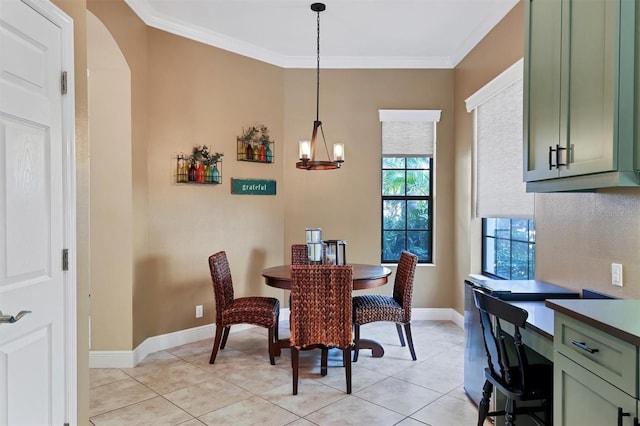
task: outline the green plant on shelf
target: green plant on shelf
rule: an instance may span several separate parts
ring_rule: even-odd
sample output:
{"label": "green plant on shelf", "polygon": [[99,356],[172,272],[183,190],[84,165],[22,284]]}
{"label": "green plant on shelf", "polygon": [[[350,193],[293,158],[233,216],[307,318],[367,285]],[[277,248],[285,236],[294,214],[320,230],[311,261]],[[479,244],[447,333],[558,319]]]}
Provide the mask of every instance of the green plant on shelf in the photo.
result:
{"label": "green plant on shelf", "polygon": [[209,183],[220,183],[221,179],[219,170],[217,164],[223,155],[222,153],[211,153],[209,149],[206,145],[199,146],[194,146],[191,157],[189,158],[190,166],[188,172],[188,182]]}
{"label": "green plant on shelf", "polygon": [[243,134],[237,137],[238,147],[238,159],[251,161],[270,162],[274,161],[270,145],[274,142],[270,137],[268,128],[263,124],[257,123],[245,129],[243,128]]}

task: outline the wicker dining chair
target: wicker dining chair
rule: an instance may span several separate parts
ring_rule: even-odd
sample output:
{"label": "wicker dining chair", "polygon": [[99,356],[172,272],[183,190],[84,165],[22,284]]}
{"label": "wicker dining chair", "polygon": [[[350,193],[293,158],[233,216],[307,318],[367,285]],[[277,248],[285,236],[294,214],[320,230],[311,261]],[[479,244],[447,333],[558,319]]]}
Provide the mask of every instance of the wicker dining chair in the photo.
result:
{"label": "wicker dining chair", "polygon": [[309,264],[308,251],[307,244],[291,244],[291,265],[305,265]]}
{"label": "wicker dining chair", "polygon": [[274,352],[274,341],[278,339],[278,326],[280,305],[278,299],[269,297],[248,297],[234,298],[234,293],[232,277],[225,251],[221,251],[209,256],[209,264],[216,304],[216,333],[212,352],[209,363],[214,364],[219,349],[224,349],[228,338],[231,325],[238,324],[250,324],[268,328],[268,350],[271,365],[275,365]]}
{"label": "wicker dining chair", "polygon": [[353,283],[351,266],[299,265],[291,265],[291,292],[290,337],[293,380],[293,395],[298,394],[299,350],[318,348],[322,348],[321,373],[326,375],[327,361],[327,348],[334,347],[343,349],[343,360],[345,368],[347,394],[351,394],[351,351],[353,343],[352,330],[352,306],[351,302]]}
{"label": "wicker dining chair", "polygon": [[363,295],[353,297],[353,320],[355,335],[355,346],[353,362],[356,362],[359,354],[360,326],[368,323],[382,321],[395,322],[401,346],[405,346],[405,340],[403,335],[402,324],[405,331],[412,359],[417,360],[414,348],[411,331],[411,305],[414,275],[418,259],[416,255],[403,250],[398,264],[394,282],[393,297],[381,295]]}

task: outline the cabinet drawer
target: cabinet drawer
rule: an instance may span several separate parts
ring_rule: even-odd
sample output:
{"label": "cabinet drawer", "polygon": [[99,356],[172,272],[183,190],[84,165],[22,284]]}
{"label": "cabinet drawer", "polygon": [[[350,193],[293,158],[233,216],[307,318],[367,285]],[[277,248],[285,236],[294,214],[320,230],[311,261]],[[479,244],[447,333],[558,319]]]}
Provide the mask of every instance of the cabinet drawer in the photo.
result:
{"label": "cabinet drawer", "polygon": [[595,328],[560,313],[556,312],[554,327],[554,346],[556,350],[605,380],[634,397],[638,397],[637,381],[639,374],[638,370],[639,366],[636,346],[632,345]]}

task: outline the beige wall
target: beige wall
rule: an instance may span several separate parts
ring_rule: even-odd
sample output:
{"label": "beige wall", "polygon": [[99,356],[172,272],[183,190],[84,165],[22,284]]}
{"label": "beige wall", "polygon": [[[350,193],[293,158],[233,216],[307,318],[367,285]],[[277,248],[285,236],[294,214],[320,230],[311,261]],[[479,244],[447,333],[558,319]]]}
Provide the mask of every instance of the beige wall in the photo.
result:
{"label": "beige wall", "polygon": [[[553,194],[537,194],[535,198],[536,242],[536,278],[574,289],[590,288],[619,297],[636,299],[640,297],[640,188],[619,188],[603,190],[593,193]],[[610,263],[622,263],[624,288],[611,286]]]}
{"label": "beige wall", "polygon": [[[304,242],[305,227],[321,227],[324,239],[346,239],[348,261],[355,263],[380,263],[380,257],[381,131],[378,109],[442,109],[441,120],[437,127],[436,167],[434,265],[419,265],[416,274],[413,303],[415,307],[451,307],[451,298],[453,243],[450,237],[453,231],[453,198],[449,196],[453,190],[453,70],[321,70],[320,115],[330,149],[332,142],[345,142],[345,164],[339,171],[311,172],[295,169],[294,164],[298,155],[297,140],[310,138],[315,112],[315,72],[311,70],[286,70],[285,75],[285,146],[287,162],[284,166],[286,217],[284,244],[286,250],[294,243]],[[389,294],[392,286],[380,287],[377,292]],[[320,151],[321,159],[326,159],[326,153]]]}
{"label": "beige wall", "polygon": [[92,350],[128,350],[132,341],[132,311],[133,263],[132,240],[133,230],[131,146],[131,78],[129,68],[120,50],[105,26],[91,13],[87,11],[87,58],[89,74],[88,88],[89,100],[90,179],[90,277]]}
{"label": "beige wall", "polygon": [[520,1],[455,68],[455,199],[455,272],[453,306],[458,312],[463,313],[463,299],[464,281],[468,273],[480,273],[481,221],[472,216],[472,186],[474,173],[472,160],[473,138],[473,114],[466,112],[465,100],[523,56],[524,38],[524,4]]}

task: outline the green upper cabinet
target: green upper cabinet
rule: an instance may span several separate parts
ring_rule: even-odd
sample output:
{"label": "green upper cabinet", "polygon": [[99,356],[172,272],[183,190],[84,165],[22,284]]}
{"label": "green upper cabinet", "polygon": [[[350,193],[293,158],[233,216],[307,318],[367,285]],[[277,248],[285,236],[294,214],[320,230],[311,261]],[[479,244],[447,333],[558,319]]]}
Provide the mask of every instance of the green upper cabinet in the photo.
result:
{"label": "green upper cabinet", "polygon": [[635,106],[637,73],[635,61],[636,56],[638,11],[634,0],[527,0],[526,7],[524,118],[524,178],[529,192],[573,191],[618,186],[638,185],[638,159],[636,136],[637,111]]}

